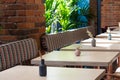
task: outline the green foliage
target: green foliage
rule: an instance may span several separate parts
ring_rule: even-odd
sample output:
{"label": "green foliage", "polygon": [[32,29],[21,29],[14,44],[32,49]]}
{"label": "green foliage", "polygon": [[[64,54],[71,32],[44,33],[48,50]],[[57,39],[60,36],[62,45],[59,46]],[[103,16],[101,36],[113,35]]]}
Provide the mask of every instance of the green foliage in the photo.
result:
{"label": "green foliage", "polygon": [[46,32],[49,33],[51,32],[51,26],[47,26],[49,27],[46,27]]}
{"label": "green foliage", "polygon": [[46,32],[49,33],[51,32],[51,25],[56,21],[60,23],[62,27],[62,31],[65,31],[70,29],[79,28],[77,27],[83,23],[83,21],[82,23],[79,19],[80,16],[84,16],[89,19],[92,19],[93,18],[93,14],[89,12],[91,11],[90,10],[89,5],[86,6],[85,4],[84,7],[80,8],[82,7],[79,7],[77,3],[79,2],[77,1],[84,1],[82,0],[46,0],[45,6],[45,10],[46,24],[47,29]]}
{"label": "green foliage", "polygon": [[80,21],[82,20],[80,18],[84,16],[86,19],[87,17],[87,20],[93,19],[95,16],[91,13],[89,3],[88,5],[84,4],[81,5],[84,7],[80,7],[77,3],[78,3],[78,1],[82,3],[84,0],[75,0],[75,3],[74,0],[73,1],[71,4],[72,4],[71,8],[72,7],[71,9],[70,18],[72,24],[74,24],[73,28],[77,28],[81,25],[83,24],[87,24],[87,22]]}
{"label": "green foliage", "polygon": [[45,7],[45,11],[46,25],[47,27],[51,25],[54,20],[57,19],[56,14],[57,16],[56,11],[59,4],[56,0],[46,0],[45,6],[46,8]]}
{"label": "green foliage", "polygon": [[58,10],[57,10],[59,17],[59,19],[58,19],[60,23],[62,26],[62,30],[64,31],[70,29],[70,24],[71,24],[69,19],[70,11],[69,3],[67,1],[61,0],[60,1],[60,5],[58,6]]}
{"label": "green foliage", "polygon": [[90,8],[89,5],[84,5],[84,7],[80,8],[80,11],[81,15],[82,15],[87,17],[87,19],[93,19],[95,17],[91,11],[90,12]]}
{"label": "green foliage", "polygon": [[70,17],[71,23],[74,24],[73,28],[77,28],[77,25],[80,25],[81,23],[78,18],[78,16],[80,16],[79,12],[78,14],[79,7],[75,5],[74,6],[72,10],[71,9]]}

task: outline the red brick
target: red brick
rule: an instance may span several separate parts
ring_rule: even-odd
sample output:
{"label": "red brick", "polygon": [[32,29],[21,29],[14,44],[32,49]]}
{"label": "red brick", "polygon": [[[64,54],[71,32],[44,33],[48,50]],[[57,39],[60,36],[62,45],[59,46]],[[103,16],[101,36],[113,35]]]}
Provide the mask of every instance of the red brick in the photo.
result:
{"label": "red brick", "polygon": [[41,23],[43,22],[39,23],[41,22],[36,22],[35,25],[35,27],[40,27],[45,26],[45,22]]}
{"label": "red brick", "polygon": [[35,24],[33,23],[17,23],[17,29],[31,29],[35,27]]}
{"label": "red brick", "polygon": [[0,0],[0,3],[15,3],[17,1],[15,0]]}
{"label": "red brick", "polygon": [[40,7],[36,4],[22,4],[16,3],[18,4],[4,4],[0,5],[1,8],[5,10],[36,10]]}
{"label": "red brick", "polygon": [[17,37],[16,36],[6,35],[1,35],[0,38],[0,40],[5,41],[12,41],[17,40]]}
{"label": "red brick", "polygon": [[39,10],[45,10],[45,6],[43,5],[38,5]]}
{"label": "red brick", "polygon": [[34,11],[35,13],[34,12],[35,16],[40,16],[38,17],[44,16],[45,12],[44,10],[36,10]]}
{"label": "red brick", "polygon": [[45,33],[46,28],[44,27],[46,26],[43,26],[39,28],[39,32],[41,33]]}
{"label": "red brick", "polygon": [[29,3],[34,4],[35,2],[35,0],[17,0],[17,3],[24,3],[31,4]]}
{"label": "red brick", "polygon": [[5,14],[0,14],[3,16],[7,16],[5,17],[11,16],[15,16],[16,15],[16,11],[14,10],[5,10],[1,12]]}
{"label": "red brick", "polygon": [[118,23],[120,20],[117,20],[120,18],[119,14],[120,16],[119,10],[120,12],[120,0],[113,0],[115,1],[111,0],[103,0],[102,5],[103,5],[101,9],[101,14],[102,12],[101,18],[101,22],[102,20],[101,25],[102,27],[109,26],[119,25],[118,24]]}
{"label": "red brick", "polygon": [[17,29],[16,25],[14,23],[10,22],[6,23],[8,22],[3,22],[5,23],[0,23],[2,25],[2,29]]}
{"label": "red brick", "polygon": [[38,4],[42,4],[42,0],[35,0],[35,3]]}
{"label": "red brick", "polygon": [[25,5],[26,9],[27,10],[38,10],[38,5],[36,4],[27,4]]}
{"label": "red brick", "polygon": [[3,22],[7,22],[7,17],[0,17],[0,23]]}
{"label": "red brick", "polygon": [[7,4],[5,7],[6,10],[25,10],[26,8],[27,7],[23,4]]}
{"label": "red brick", "polygon": [[38,40],[40,39],[40,35],[42,34],[39,33],[32,33],[34,34],[30,34],[27,36],[35,39],[39,39]]}
{"label": "red brick", "polygon": [[10,29],[9,31],[11,35],[16,35],[16,36],[20,35],[24,36],[31,33],[30,29]]}
{"label": "red brick", "polygon": [[35,22],[36,17],[34,16],[27,16],[26,18],[26,22]]}
{"label": "red brick", "polygon": [[37,24],[38,22],[41,23],[45,22],[45,17],[38,17],[40,16],[36,17],[35,16],[34,20]]}
{"label": "red brick", "polygon": [[33,16],[34,15],[34,11],[32,10],[16,10],[16,15],[19,16]]}
{"label": "red brick", "polygon": [[26,20],[27,19],[23,16],[24,17],[18,16],[13,16],[15,17],[12,16],[10,17],[8,17],[7,22],[12,22],[16,23],[21,22],[25,22]]}
{"label": "red brick", "polygon": [[6,29],[1,29],[0,31],[0,35],[8,35],[9,33],[10,32]]}
{"label": "red brick", "polygon": [[4,10],[7,9],[7,5],[9,4],[0,4],[0,10]]}
{"label": "red brick", "polygon": [[42,2],[41,1],[43,0],[1,0],[0,10],[4,12],[3,13],[0,17],[0,24],[2,24],[3,29],[6,29],[6,31],[1,31],[1,34],[8,34],[1,37],[0,35],[0,39],[2,38],[6,41],[8,41],[22,39],[30,37],[32,37],[36,39],[39,45],[40,45],[40,41],[39,39],[41,35],[41,34],[45,33],[45,17],[43,16],[45,12],[45,8]]}

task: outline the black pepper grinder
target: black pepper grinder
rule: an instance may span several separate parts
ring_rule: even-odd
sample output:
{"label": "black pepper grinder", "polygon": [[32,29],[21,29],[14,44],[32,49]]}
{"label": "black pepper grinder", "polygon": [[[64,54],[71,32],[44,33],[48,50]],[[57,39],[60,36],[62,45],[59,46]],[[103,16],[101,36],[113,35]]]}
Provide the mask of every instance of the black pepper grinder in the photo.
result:
{"label": "black pepper grinder", "polygon": [[45,60],[43,59],[41,59],[41,62],[39,66],[39,72],[40,76],[44,76],[43,77],[47,75],[47,68],[45,64]]}

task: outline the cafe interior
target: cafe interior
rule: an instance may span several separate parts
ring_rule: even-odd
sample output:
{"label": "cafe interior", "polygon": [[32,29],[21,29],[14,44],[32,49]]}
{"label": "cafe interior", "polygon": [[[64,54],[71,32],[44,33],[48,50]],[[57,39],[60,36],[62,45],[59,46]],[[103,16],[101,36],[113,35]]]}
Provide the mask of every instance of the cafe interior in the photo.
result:
{"label": "cafe interior", "polygon": [[120,0],[1,0],[0,3],[0,80],[120,80],[120,51]]}

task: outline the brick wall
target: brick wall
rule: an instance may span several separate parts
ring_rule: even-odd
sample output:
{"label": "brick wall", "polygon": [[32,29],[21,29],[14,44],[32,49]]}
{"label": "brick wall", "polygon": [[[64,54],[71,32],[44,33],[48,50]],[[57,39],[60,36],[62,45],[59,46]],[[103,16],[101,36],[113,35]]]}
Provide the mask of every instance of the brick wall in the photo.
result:
{"label": "brick wall", "polygon": [[[118,26],[118,22],[120,22],[120,0],[101,0],[101,28],[103,28],[103,29],[108,26],[116,26],[114,27]],[[93,10],[94,14],[96,14],[97,5],[96,0],[90,0],[90,5]]]}
{"label": "brick wall", "polygon": [[102,19],[101,27],[104,28],[106,26],[111,26],[118,25],[118,22],[120,22],[120,0],[104,0],[102,1],[101,12],[101,21]]}
{"label": "brick wall", "polygon": [[39,41],[40,35],[44,33],[45,31],[45,17],[43,16],[44,14],[44,6],[42,0],[1,0],[0,3],[0,23],[2,26],[2,30],[0,32],[0,40],[6,42],[12,41],[16,40],[30,37],[35,38],[38,42],[39,44]]}
{"label": "brick wall", "polygon": [[97,32],[97,16],[96,18],[97,14],[97,1],[95,0],[90,0],[90,10],[94,16],[94,20],[93,18],[94,23],[93,24],[92,20],[89,21],[91,26],[92,24],[95,28],[96,34]]}

